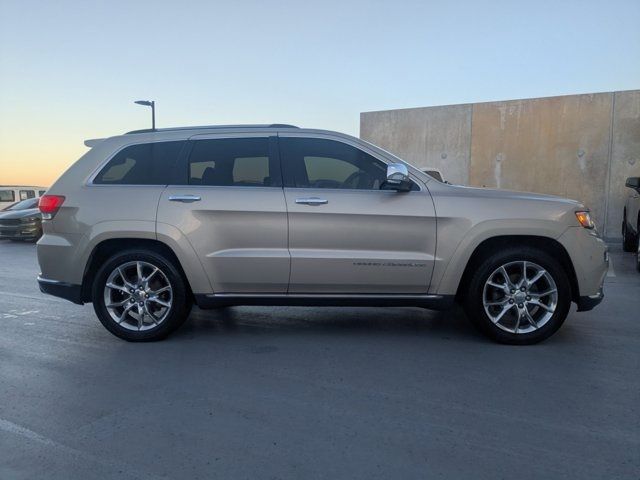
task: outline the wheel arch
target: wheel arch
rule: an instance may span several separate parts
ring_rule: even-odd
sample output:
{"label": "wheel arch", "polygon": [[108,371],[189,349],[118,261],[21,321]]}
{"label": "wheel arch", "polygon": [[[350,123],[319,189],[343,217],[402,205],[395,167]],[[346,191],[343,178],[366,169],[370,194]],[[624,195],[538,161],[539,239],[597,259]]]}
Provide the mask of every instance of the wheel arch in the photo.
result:
{"label": "wheel arch", "polygon": [[81,293],[81,298],[83,302],[91,302],[91,295],[93,280],[100,267],[109,257],[118,252],[138,248],[151,251],[162,255],[172,262],[185,281],[190,296],[193,297],[193,292],[188,278],[184,270],[180,261],[174,251],[166,244],[158,240],[142,238],[110,238],[102,241],[95,245],[89,256],[85,266],[82,280]]}
{"label": "wheel arch", "polygon": [[501,235],[488,238],[484,240],[475,248],[467,262],[457,289],[456,296],[456,301],[461,301],[464,292],[467,291],[473,273],[482,260],[493,253],[512,246],[515,244],[519,246],[524,246],[538,249],[556,258],[560,263],[568,278],[571,289],[571,295],[572,301],[577,301],[579,296],[579,285],[574,267],[568,252],[562,244],[556,240],[548,237],[531,235]]}

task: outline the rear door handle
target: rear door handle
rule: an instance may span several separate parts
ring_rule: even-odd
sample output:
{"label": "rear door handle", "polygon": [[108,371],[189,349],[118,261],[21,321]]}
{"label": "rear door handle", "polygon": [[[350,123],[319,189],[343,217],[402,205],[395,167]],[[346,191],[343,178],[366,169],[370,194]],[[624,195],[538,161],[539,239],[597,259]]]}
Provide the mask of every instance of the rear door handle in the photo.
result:
{"label": "rear door handle", "polygon": [[296,198],[295,202],[296,204],[317,205],[327,204],[328,200],[316,197],[304,197],[300,198]]}
{"label": "rear door handle", "polygon": [[201,200],[201,197],[196,195],[173,195],[169,196],[169,201],[173,201],[177,202],[188,203],[196,202]]}

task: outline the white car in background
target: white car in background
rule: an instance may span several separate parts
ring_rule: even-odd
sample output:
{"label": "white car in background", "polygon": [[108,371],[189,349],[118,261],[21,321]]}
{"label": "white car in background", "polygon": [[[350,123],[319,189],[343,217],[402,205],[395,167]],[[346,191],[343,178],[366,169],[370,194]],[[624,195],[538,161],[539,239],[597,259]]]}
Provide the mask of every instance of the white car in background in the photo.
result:
{"label": "white car in background", "polygon": [[623,214],[622,230],[623,242],[623,250],[629,252],[636,252],[637,256],[637,267],[640,272],[640,181],[640,177],[628,177],[624,185],[630,189],[630,191],[625,203]]}
{"label": "white car in background", "polygon": [[3,210],[17,202],[33,198],[38,198],[45,194],[46,188],[39,186],[24,186],[4,185],[0,185],[0,210]]}

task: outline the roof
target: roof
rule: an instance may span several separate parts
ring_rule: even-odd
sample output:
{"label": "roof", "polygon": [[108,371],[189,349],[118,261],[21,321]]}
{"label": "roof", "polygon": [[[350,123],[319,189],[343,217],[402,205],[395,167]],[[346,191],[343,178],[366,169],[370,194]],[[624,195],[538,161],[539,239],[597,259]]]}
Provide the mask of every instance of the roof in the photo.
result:
{"label": "roof", "polygon": [[281,129],[286,128],[297,129],[297,126],[286,124],[249,124],[245,125],[215,125],[195,126],[173,127],[167,128],[145,129],[130,131],[125,134],[149,133],[186,130],[207,129],[216,130],[214,129],[249,128],[263,129],[266,128],[279,128]]}

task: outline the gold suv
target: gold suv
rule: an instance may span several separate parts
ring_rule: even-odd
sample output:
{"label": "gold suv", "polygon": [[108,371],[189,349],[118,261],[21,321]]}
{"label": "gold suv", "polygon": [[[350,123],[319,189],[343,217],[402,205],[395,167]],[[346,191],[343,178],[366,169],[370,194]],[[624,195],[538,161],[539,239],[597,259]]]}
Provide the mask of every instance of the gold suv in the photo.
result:
{"label": "gold suv", "polygon": [[440,309],[462,302],[469,318],[483,332],[497,341],[516,344],[536,343],[548,337],[562,325],[574,301],[579,311],[591,309],[603,299],[602,286],[608,263],[607,250],[586,208],[576,201],[551,196],[458,186],[442,183],[374,145],[340,133],[281,125],[252,125],[178,128],[136,132],[86,143],[92,148],[57,180],[40,202],[44,234],[38,244],[40,290],[79,303],[92,302],[99,319],[110,332],[131,342],[161,339],[182,324],[194,302],[203,309],[234,305],[346,305],[413,306]]}

